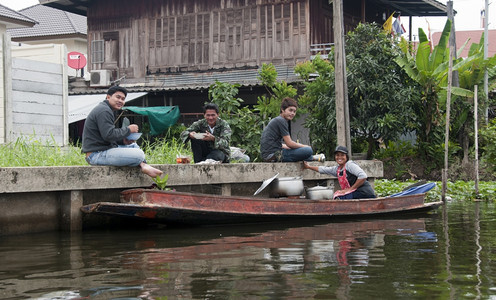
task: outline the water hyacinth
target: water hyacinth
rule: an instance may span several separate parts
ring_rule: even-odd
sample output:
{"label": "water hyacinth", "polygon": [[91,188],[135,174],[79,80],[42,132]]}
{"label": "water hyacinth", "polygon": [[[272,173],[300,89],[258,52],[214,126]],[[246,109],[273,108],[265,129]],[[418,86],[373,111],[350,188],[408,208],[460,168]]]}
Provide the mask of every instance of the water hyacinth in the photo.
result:
{"label": "water hyacinth", "polygon": [[[455,182],[448,182],[446,196],[449,198],[456,200],[479,200],[494,201],[496,193],[496,182],[490,181],[483,181],[479,182],[479,194],[476,196],[475,189],[475,185],[474,181],[457,181]],[[380,179],[374,181],[376,194],[380,197],[387,196],[401,191],[417,181],[404,181]],[[428,192],[426,197],[427,201],[438,201],[441,199],[442,189],[442,183],[438,181],[435,188]]]}

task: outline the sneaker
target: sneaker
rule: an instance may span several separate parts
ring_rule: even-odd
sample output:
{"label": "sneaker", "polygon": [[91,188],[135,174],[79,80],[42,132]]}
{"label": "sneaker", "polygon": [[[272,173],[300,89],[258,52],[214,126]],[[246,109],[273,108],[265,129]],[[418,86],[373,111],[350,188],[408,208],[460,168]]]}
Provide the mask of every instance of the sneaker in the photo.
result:
{"label": "sneaker", "polygon": [[325,155],[323,154],[317,154],[312,156],[312,160],[315,161],[324,162],[325,160]]}

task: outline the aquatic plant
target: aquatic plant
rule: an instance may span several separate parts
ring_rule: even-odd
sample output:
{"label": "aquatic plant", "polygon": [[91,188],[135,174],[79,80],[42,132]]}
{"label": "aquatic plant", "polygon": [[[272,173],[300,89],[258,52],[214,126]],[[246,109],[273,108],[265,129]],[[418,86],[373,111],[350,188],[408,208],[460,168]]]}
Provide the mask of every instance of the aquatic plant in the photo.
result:
{"label": "aquatic plant", "polygon": [[152,179],[155,183],[157,187],[161,190],[171,190],[168,188],[166,188],[167,183],[168,179],[168,174],[165,174],[162,178],[159,176],[154,177],[156,178],[152,178]]}

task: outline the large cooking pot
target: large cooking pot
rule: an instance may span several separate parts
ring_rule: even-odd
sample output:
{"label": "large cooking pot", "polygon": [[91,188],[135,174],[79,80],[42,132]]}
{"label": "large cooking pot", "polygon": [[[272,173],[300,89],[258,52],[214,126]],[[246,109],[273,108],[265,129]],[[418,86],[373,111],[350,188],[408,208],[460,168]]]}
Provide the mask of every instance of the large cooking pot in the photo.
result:
{"label": "large cooking pot", "polygon": [[306,192],[307,198],[311,199],[312,200],[320,200],[333,199],[333,195],[334,193],[333,188],[329,187],[320,186],[316,186],[311,188],[307,188]]}
{"label": "large cooking pot", "polygon": [[270,185],[270,197],[279,197],[300,196],[303,194],[304,190],[303,181],[301,177],[283,177],[279,178],[275,178]]}

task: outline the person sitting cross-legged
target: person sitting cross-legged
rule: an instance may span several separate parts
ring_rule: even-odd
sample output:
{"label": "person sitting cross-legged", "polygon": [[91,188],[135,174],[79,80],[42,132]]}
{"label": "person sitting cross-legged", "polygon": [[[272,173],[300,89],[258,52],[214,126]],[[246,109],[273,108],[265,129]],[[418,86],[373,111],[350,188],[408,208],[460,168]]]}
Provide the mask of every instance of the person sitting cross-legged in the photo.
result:
{"label": "person sitting cross-legged", "polygon": [[116,120],[116,113],[124,107],[127,91],[124,87],[114,86],[108,90],[105,100],[101,102],[91,111],[86,119],[83,130],[82,145],[82,152],[86,154],[86,160],[89,164],[94,165],[129,166],[139,166],[144,174],[154,178],[164,173],[160,170],[148,165],[145,161],[145,154],[134,141],[126,138],[132,133],[137,133],[139,128],[137,124],[131,124],[123,128],[118,128],[115,126]]}
{"label": "person sitting cross-legged", "polygon": [[219,118],[219,109],[217,105],[213,103],[209,103],[204,106],[204,119],[199,120],[190,125],[186,130],[181,133],[181,140],[185,143],[189,140],[191,143],[191,147],[193,154],[194,163],[199,163],[208,160],[212,160],[218,162],[229,162],[230,152],[230,143],[232,131],[229,125],[226,121]]}

